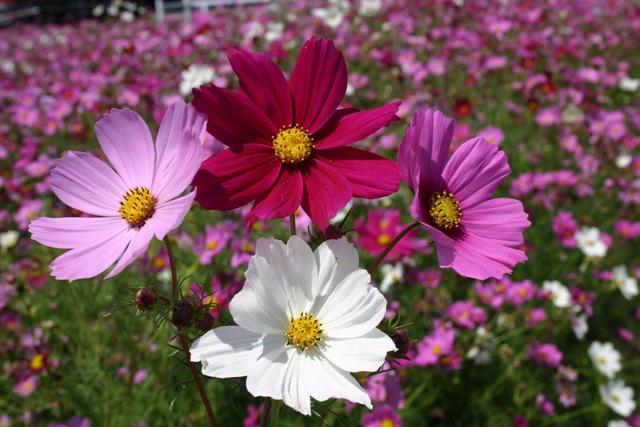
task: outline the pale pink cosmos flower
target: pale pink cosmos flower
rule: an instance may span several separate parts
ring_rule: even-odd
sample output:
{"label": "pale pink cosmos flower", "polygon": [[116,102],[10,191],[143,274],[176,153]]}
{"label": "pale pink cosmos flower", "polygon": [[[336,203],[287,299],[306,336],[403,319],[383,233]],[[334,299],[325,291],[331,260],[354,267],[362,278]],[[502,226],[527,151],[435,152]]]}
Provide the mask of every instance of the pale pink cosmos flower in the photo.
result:
{"label": "pale pink cosmos flower", "polygon": [[117,263],[106,278],[115,276],[145,252],[153,236],[161,240],[180,224],[191,207],[196,192],[182,195],[191,182],[202,160],[202,142],[205,136],[206,118],[189,105],[180,100],[169,108],[160,126],[155,145],[146,123],[137,113],[127,109],[114,109],[95,125],[97,138],[112,167],[90,154],[82,152],[70,152],[60,159],[51,173],[51,187],[61,201],[73,208],[91,215],[93,217],[39,218],[30,223],[29,229],[34,240],[46,246],[70,250],[55,259],[51,264],[52,276],[60,280],[74,280],[93,277]]}

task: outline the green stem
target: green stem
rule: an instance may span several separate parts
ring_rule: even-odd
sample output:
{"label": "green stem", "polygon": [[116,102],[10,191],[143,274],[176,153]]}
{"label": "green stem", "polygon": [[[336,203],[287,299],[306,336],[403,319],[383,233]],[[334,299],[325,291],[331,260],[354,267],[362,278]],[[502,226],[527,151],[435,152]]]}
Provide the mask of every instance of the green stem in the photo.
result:
{"label": "green stem", "polygon": [[[188,339],[184,330],[178,330],[178,338],[185,357],[199,394],[208,416],[211,427],[217,427],[216,419],[205,389],[198,372],[195,363],[191,362]],[[172,282],[172,301],[175,301],[178,284],[176,265],[169,237],[165,236],[164,241],[167,251],[171,270]]]}
{"label": "green stem", "polygon": [[260,427],[276,427],[282,402],[280,400],[276,400],[269,398],[265,398],[265,404],[261,418]]}
{"label": "green stem", "polygon": [[380,254],[369,268],[368,270],[370,274],[374,273],[384,259],[397,243],[413,229],[420,225],[420,222],[414,222],[408,226],[397,235],[387,246],[381,254]]}
{"label": "green stem", "polygon": [[290,232],[291,236],[296,235],[296,224],[295,213],[289,216]]}
{"label": "green stem", "polygon": [[270,422],[269,427],[276,427],[278,422],[279,414],[282,404],[283,403],[279,400],[275,400],[272,404],[272,410]]}

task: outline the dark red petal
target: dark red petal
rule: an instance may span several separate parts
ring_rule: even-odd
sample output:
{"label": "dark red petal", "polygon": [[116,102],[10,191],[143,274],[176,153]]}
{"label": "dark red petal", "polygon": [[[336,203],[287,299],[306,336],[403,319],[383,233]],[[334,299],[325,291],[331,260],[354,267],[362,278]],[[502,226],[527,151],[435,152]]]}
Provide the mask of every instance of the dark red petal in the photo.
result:
{"label": "dark red petal", "polygon": [[332,41],[312,37],[303,46],[290,78],[289,85],[294,103],[294,122],[309,130],[312,134],[318,131],[330,118],[344,97],[347,84],[347,71],[346,64],[342,55],[335,47]]}
{"label": "dark red petal", "polygon": [[386,196],[397,191],[399,187],[401,176],[396,163],[376,154],[350,147],[341,147],[320,152],[315,155],[330,165],[348,179],[351,185],[353,196],[372,199]]}
{"label": "dark red petal", "polygon": [[277,129],[268,117],[245,95],[227,89],[216,87],[212,83],[193,90],[193,99],[192,103],[197,110],[205,114],[208,120],[207,125],[208,132],[221,142],[234,150],[240,150],[243,144],[254,143],[271,144],[271,137],[277,133]]}
{"label": "dark red petal", "polygon": [[241,153],[236,153],[228,149],[212,156],[203,162],[192,183],[197,188],[196,199],[204,209],[229,210],[243,206],[268,192],[280,172],[281,163],[274,155],[270,148],[259,144],[246,144]]}
{"label": "dark red petal", "polygon": [[328,226],[330,221],[338,212],[342,208],[348,203],[352,195],[351,186],[348,180],[337,170],[328,164],[321,160],[316,158],[308,161],[302,169],[302,175],[304,183],[304,192],[301,206],[311,219],[321,230],[325,230]]}
{"label": "dark red petal", "polygon": [[287,82],[281,70],[267,55],[253,53],[240,49],[234,49],[228,55],[231,65],[238,76],[241,91],[270,118],[276,128],[292,125],[292,104],[291,97]]}
{"label": "dark red petal", "polygon": [[263,220],[275,218],[282,218],[293,214],[300,205],[302,200],[304,186],[301,173],[298,168],[285,168],[283,167],[271,190],[263,196],[259,197],[254,204],[249,216],[249,221],[253,222],[258,219]]}
{"label": "dark red petal", "polygon": [[395,101],[374,109],[359,111],[343,114],[341,110],[336,111],[332,118],[316,137],[315,149],[322,150],[343,146],[354,143],[365,138],[381,128],[388,125],[392,121],[397,118],[396,114],[401,102]]}

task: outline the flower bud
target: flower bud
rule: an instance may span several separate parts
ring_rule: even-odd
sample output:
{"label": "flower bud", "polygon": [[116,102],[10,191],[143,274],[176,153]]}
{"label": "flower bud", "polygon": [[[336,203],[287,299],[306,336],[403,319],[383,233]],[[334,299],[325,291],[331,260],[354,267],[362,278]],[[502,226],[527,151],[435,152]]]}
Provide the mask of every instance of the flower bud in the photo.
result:
{"label": "flower bud", "polygon": [[150,289],[145,287],[137,291],[135,298],[135,302],[137,306],[140,310],[144,311],[152,309],[155,305],[157,301],[157,297],[154,291]]}
{"label": "flower bud", "polygon": [[178,301],[173,310],[172,321],[175,326],[179,328],[185,328],[189,327],[192,323],[195,312],[194,307],[191,301],[187,299],[183,299]]}

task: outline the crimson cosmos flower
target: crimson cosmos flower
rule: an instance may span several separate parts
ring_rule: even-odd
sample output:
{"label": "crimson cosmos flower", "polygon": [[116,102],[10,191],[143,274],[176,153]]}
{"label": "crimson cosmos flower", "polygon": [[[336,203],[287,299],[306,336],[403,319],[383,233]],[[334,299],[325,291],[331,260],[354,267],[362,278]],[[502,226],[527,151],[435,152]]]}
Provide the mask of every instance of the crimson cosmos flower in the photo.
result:
{"label": "crimson cosmos flower", "polygon": [[345,94],[347,83],[347,71],[344,58],[331,41],[312,37],[304,44],[288,82],[280,69],[268,56],[234,48],[227,56],[239,79],[239,93],[209,84],[193,90],[193,105],[208,116],[208,131],[229,148],[204,160],[192,183],[197,189],[196,199],[205,209],[232,210],[254,201],[248,220],[279,218],[290,215],[301,206],[318,227],[324,229],[335,215],[353,196],[374,199],[394,193],[399,188],[400,176],[396,163],[363,150],[345,146],[361,140],[394,120],[400,103],[393,102],[371,110],[337,109]]}

